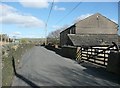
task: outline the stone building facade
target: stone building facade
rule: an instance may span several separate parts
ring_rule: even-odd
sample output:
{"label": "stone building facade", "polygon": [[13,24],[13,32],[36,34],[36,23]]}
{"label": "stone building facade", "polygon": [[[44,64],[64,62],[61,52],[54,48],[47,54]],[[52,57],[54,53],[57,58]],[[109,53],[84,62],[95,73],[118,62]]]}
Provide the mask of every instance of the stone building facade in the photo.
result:
{"label": "stone building facade", "polygon": [[84,19],[79,21],[70,27],[64,30],[60,33],[60,44],[61,46],[68,45],[80,46],[85,45],[99,45],[104,44],[109,45],[113,42],[119,43],[118,42],[118,34],[117,36],[118,28],[118,24],[117,24],[106,17],[100,14],[101,13],[97,13],[95,14],[90,16]]}

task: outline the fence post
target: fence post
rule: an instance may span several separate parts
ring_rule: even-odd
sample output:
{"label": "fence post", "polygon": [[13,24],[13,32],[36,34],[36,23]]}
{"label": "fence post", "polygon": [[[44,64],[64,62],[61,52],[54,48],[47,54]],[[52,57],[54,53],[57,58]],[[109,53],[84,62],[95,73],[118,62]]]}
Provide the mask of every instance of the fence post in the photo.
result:
{"label": "fence post", "polygon": [[105,64],[105,58],[106,60],[105,53],[105,49],[104,52],[104,66]]}
{"label": "fence post", "polygon": [[82,46],[80,52],[81,50],[81,60],[82,58]]}
{"label": "fence post", "polygon": [[87,60],[89,60],[88,57],[88,47],[87,50]]}
{"label": "fence post", "polygon": [[90,59],[92,55],[92,46],[89,48],[91,48],[91,52]]}

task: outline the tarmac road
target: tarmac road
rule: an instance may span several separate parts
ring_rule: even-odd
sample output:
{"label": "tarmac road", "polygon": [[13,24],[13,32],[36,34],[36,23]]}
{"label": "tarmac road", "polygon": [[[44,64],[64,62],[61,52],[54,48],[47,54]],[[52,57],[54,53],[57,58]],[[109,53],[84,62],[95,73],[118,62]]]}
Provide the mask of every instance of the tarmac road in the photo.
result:
{"label": "tarmac road", "polygon": [[39,46],[35,46],[29,51],[24,54],[20,63],[19,69],[17,69],[17,73],[15,77],[14,78],[12,86],[29,86],[33,87],[36,86],[35,88],[38,86],[119,86],[120,80],[120,78],[119,77],[105,71],[105,69],[95,67],[88,63],[88,65],[86,62],[81,64],[78,64],[78,63],[74,61],[69,59],[70,58],[65,58],[61,56],[56,54],[55,52],[48,50],[43,47]]}

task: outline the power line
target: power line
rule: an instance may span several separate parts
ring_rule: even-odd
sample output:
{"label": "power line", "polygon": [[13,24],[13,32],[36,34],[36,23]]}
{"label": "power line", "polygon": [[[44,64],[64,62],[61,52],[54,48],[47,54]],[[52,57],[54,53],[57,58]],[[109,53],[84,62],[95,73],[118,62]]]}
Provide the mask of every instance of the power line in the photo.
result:
{"label": "power line", "polygon": [[81,3],[80,1],[76,6],[71,9],[70,12],[69,12],[61,19],[56,23],[56,25],[61,22],[63,21],[61,20],[63,20],[75,10]]}
{"label": "power line", "polygon": [[51,13],[54,5],[54,0],[53,0],[50,10],[46,23],[47,25],[48,23],[48,22],[50,18]]}
{"label": "power line", "polygon": [[45,41],[45,46],[47,43],[47,35],[46,37],[47,33],[47,30],[48,22],[50,18],[51,13],[53,8],[54,2],[54,0],[53,0],[50,10],[48,16],[45,26],[45,38],[46,36]]}

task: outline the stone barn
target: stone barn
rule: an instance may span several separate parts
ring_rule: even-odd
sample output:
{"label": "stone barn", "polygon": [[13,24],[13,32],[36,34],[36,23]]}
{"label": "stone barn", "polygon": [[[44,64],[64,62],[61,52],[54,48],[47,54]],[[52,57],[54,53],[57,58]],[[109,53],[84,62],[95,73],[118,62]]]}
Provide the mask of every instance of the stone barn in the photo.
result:
{"label": "stone barn", "polygon": [[111,20],[104,16],[98,13],[95,14],[90,16],[84,19],[79,21],[73,25],[68,28],[64,30],[60,33],[60,45],[63,46],[67,45],[76,46],[85,46],[83,45],[87,46],[102,45],[111,45],[112,43],[113,42],[118,43],[118,24],[117,24]]}

